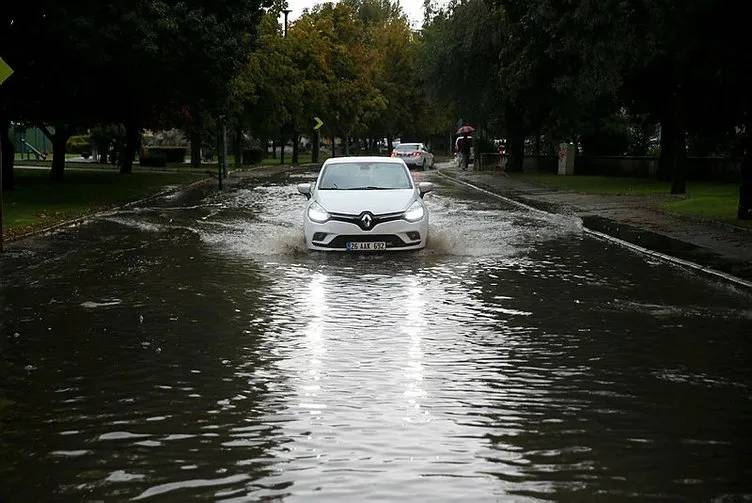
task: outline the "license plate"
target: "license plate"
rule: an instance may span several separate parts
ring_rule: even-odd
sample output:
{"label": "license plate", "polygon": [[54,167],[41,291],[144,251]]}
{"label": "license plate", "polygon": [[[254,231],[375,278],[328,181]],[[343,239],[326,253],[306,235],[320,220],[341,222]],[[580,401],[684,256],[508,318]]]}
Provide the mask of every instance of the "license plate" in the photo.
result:
{"label": "license plate", "polygon": [[347,242],[346,246],[349,251],[367,251],[386,250],[386,242]]}

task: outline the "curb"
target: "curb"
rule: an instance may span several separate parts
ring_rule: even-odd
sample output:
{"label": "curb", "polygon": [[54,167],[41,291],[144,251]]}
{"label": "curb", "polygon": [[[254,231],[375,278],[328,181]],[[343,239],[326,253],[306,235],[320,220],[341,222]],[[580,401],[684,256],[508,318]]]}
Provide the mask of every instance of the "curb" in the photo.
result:
{"label": "curb", "polygon": [[[586,235],[624,247],[634,252],[651,257],[680,268],[686,269],[748,289],[752,291],[752,282],[724,272],[690,261],[649,249],[596,230],[591,229],[583,225],[583,231]],[[507,197],[455,177],[437,169],[436,173],[452,181],[469,187],[477,191],[491,196],[523,209],[542,215],[551,215],[555,213],[539,209],[511,198]]]}
{"label": "curb", "polygon": [[141,204],[160,197],[182,190],[186,190],[209,182],[213,178],[205,178],[189,184],[167,189],[161,191],[138,200],[129,202],[115,207],[103,210],[76,218],[58,223],[51,226],[31,231],[5,240],[6,244],[32,237],[54,233],[60,229],[72,227],[82,224],[92,219],[100,217],[112,212],[117,211]]}

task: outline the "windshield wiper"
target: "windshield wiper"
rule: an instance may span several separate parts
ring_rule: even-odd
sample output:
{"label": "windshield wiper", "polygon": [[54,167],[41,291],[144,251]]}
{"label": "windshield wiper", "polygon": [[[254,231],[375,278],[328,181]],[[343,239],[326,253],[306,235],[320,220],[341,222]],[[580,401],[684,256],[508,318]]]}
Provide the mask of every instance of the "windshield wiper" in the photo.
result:
{"label": "windshield wiper", "polygon": [[355,187],[348,190],[390,190],[393,188],[389,187],[370,186],[367,186],[363,187]]}

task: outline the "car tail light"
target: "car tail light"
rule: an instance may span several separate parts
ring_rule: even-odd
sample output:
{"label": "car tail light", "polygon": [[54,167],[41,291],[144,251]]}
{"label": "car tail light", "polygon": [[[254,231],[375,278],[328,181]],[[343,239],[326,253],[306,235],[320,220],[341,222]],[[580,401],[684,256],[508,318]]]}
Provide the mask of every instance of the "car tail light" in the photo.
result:
{"label": "car tail light", "polygon": [[397,157],[397,155],[396,151],[393,150],[391,154],[391,157]]}
{"label": "car tail light", "polygon": [[421,155],[419,151],[415,151],[417,152],[413,152],[412,155],[414,157],[419,157]]}

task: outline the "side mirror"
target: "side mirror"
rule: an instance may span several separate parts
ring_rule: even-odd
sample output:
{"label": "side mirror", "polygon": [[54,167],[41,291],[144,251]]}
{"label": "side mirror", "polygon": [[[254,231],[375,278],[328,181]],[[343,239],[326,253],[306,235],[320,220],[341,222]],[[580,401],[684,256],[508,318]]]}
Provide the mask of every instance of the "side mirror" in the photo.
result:
{"label": "side mirror", "polygon": [[302,183],[297,185],[297,189],[299,193],[305,195],[306,199],[310,199],[311,197],[311,184],[309,183]]}
{"label": "side mirror", "polygon": [[434,190],[434,184],[430,182],[422,182],[418,184],[418,187],[421,199],[425,194]]}

